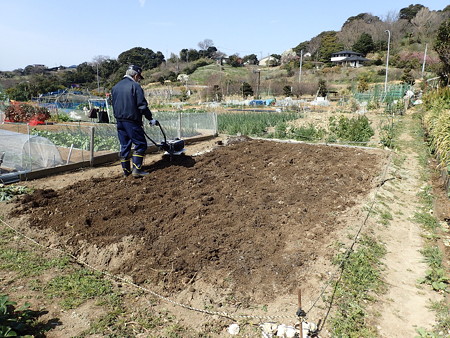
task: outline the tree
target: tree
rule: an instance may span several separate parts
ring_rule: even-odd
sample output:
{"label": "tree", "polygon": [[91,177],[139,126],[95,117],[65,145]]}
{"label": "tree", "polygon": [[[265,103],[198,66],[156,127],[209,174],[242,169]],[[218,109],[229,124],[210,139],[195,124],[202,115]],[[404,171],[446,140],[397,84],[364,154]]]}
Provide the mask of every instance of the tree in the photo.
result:
{"label": "tree", "polygon": [[185,60],[186,62],[190,62],[197,61],[200,57],[199,52],[195,49],[189,49],[188,51],[187,49],[186,60]]}
{"label": "tree", "polygon": [[45,66],[41,65],[29,65],[25,67],[24,72],[25,75],[39,74],[43,74],[45,71]]}
{"label": "tree", "polygon": [[404,8],[401,9],[399,13],[399,19],[403,19],[409,21],[411,21],[422,8],[424,8],[424,6],[420,4],[415,4],[417,5],[409,5],[408,7]]}
{"label": "tree", "polygon": [[229,56],[228,63],[233,67],[241,67],[243,64],[243,59],[239,57],[239,55],[238,54],[234,54]]}
{"label": "tree", "polygon": [[361,53],[365,55],[373,51],[374,49],[374,42],[371,36],[372,35],[370,35],[366,33],[362,33],[359,38],[352,47],[353,51]]}
{"label": "tree", "polygon": [[20,101],[27,101],[31,99],[31,97],[29,89],[30,86],[28,82],[21,82],[15,86],[6,89],[5,92],[8,96],[10,99]]}
{"label": "tree", "polygon": [[415,81],[413,74],[412,76],[412,72],[411,68],[405,68],[403,73],[401,77],[401,78],[402,83],[411,84],[409,85],[414,85]]}
{"label": "tree", "polygon": [[104,59],[99,65],[99,72],[100,76],[104,79],[106,79],[113,75],[114,73],[118,71],[120,66],[117,60],[113,59]]}
{"label": "tree", "polygon": [[442,23],[438,30],[437,35],[435,41],[434,48],[438,55],[442,63],[442,66],[440,72],[441,81],[446,85],[450,84],[449,83],[450,67],[450,19],[448,19]]}
{"label": "tree", "polygon": [[374,39],[380,39],[382,36],[384,39],[384,32],[387,28],[385,24],[381,21],[379,17],[366,13],[362,13],[357,16],[349,18],[338,33],[339,42],[343,44],[344,49],[353,49],[353,45],[356,43],[363,33],[370,35]]}
{"label": "tree", "polygon": [[316,94],[320,97],[326,97],[328,91],[326,83],[327,82],[323,79],[319,79],[318,84],[318,94]]}
{"label": "tree", "polygon": [[323,62],[330,62],[331,56],[331,54],[343,49],[343,45],[339,41],[337,36],[337,32],[333,31],[326,31],[328,32],[323,32],[319,35],[321,35],[321,44],[319,50],[320,57],[319,60]]}
{"label": "tree", "polygon": [[358,92],[365,92],[369,89],[368,80],[367,76],[361,76],[358,81],[358,85],[357,86]]}
{"label": "tree", "polygon": [[428,36],[432,36],[435,35],[437,30],[444,20],[444,17],[435,11],[431,11],[426,7],[421,9],[411,21],[413,29],[413,33],[416,39],[415,40],[419,42],[423,40],[426,40]]}
{"label": "tree", "polygon": [[378,22],[381,21],[379,17],[378,16],[374,16],[368,13],[361,13],[357,15],[349,17],[343,25],[342,28],[343,28],[348,25],[357,20],[359,20],[363,21],[368,24],[371,24],[378,21]]}
{"label": "tree", "polygon": [[283,87],[283,92],[284,96],[289,97],[291,97],[293,93],[292,92],[292,86],[287,85]]}
{"label": "tree", "polygon": [[98,55],[94,57],[93,56],[92,63],[94,66],[99,65],[103,62],[108,59],[110,59],[110,57],[102,55]]}
{"label": "tree", "polygon": [[181,51],[180,49],[179,55],[179,59],[184,62],[188,62],[188,49],[182,49]]}
{"label": "tree", "polygon": [[244,64],[246,64],[257,65],[259,61],[258,60],[257,56],[255,54],[252,54],[244,56],[242,60]]}
{"label": "tree", "polygon": [[268,61],[268,65],[273,67],[274,66],[278,66],[280,64],[281,60],[281,55],[277,54],[272,54],[269,56],[273,57]]}
{"label": "tree", "polygon": [[222,94],[221,89],[219,85],[214,85],[212,89],[212,91],[213,101],[218,102],[222,101]]}
{"label": "tree", "polygon": [[207,49],[214,46],[214,42],[210,39],[204,39],[204,40],[198,43],[198,47],[202,50],[209,50]]}
{"label": "tree", "polygon": [[153,69],[157,67],[165,61],[164,56],[161,52],[154,53],[151,49],[139,47],[135,47],[131,49],[121,53],[118,57],[118,61],[120,65],[138,65],[145,70]]}
{"label": "tree", "polygon": [[241,88],[242,95],[244,99],[248,97],[249,96],[253,96],[254,93],[252,88],[250,84],[246,82],[243,82]]}
{"label": "tree", "polygon": [[31,77],[30,82],[30,94],[32,97],[37,96],[40,94],[56,91],[60,89],[64,89],[66,86],[61,85],[59,80],[56,76],[52,75],[46,75],[38,74]]}
{"label": "tree", "polygon": [[90,63],[85,62],[79,65],[78,65],[75,71],[69,71],[65,72],[63,76],[63,80],[68,88],[72,84],[87,84],[91,83],[95,81],[95,76],[96,72]]}
{"label": "tree", "polygon": [[309,49],[309,42],[307,41],[303,42],[302,42],[295,47],[294,46],[293,51],[299,56],[300,56],[302,49],[304,53],[306,52],[310,52]]}
{"label": "tree", "polygon": [[200,50],[198,53],[200,58],[208,58],[212,59],[215,57],[217,50],[217,48],[212,46],[210,47],[209,47],[205,50]]}

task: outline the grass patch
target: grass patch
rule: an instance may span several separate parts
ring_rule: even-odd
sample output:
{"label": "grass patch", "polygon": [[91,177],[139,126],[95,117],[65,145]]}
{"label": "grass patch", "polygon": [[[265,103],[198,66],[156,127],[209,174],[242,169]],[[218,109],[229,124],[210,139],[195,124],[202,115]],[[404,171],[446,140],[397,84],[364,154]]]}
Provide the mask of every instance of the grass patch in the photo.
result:
{"label": "grass patch", "polygon": [[336,337],[372,337],[376,336],[376,329],[367,325],[367,312],[366,308],[369,303],[375,301],[375,293],[380,291],[385,287],[381,278],[382,263],[381,259],[386,253],[386,249],[373,238],[365,236],[359,241],[358,249],[351,253],[346,257],[338,255],[333,263],[340,264],[344,258],[346,260],[342,268],[341,280],[336,283],[334,297],[337,308],[331,320],[332,334]]}
{"label": "grass patch", "polygon": [[386,211],[382,211],[380,215],[381,220],[381,224],[386,225],[386,226],[389,225],[390,221],[393,220],[393,216],[392,215],[389,211],[385,210]]}
{"label": "grass patch", "polygon": [[[419,198],[421,206],[419,210],[414,216],[414,221],[420,225],[428,234],[426,235],[427,241],[425,247],[421,251],[425,261],[429,267],[424,277],[418,282],[431,285],[434,290],[440,292],[448,292],[449,279],[446,271],[443,266],[443,254],[437,245],[437,241],[440,237],[441,226],[437,220],[429,210],[433,210],[433,202],[432,187],[428,183],[417,195]],[[415,142],[411,145],[418,154],[418,160],[421,167],[420,178],[424,181],[428,181],[430,174],[428,168],[431,151],[424,141],[425,134],[421,124],[421,114],[414,114],[411,128],[415,135]],[[417,328],[418,337],[442,337],[450,331],[450,313],[445,300],[432,304],[430,308],[436,313],[436,323],[431,332],[423,328]]]}
{"label": "grass patch", "polygon": [[63,269],[69,265],[69,257],[61,257],[49,259],[30,251],[23,249],[22,245],[11,245],[15,241],[23,241],[21,240],[15,239],[16,233],[10,229],[4,227],[0,232],[0,270],[8,270],[17,272],[19,277],[25,277],[36,276],[42,273],[43,271],[54,268]]}
{"label": "grass patch", "polygon": [[77,337],[89,337],[93,335],[109,335],[114,331],[114,337],[133,337],[138,333],[153,337],[175,337],[192,336],[188,329],[179,324],[176,317],[165,311],[156,312],[149,309],[128,311],[124,306],[128,301],[121,298],[119,302],[115,302],[108,313],[91,325],[90,329],[82,333]]}
{"label": "grass patch", "polygon": [[[430,214],[426,212],[416,212],[414,216],[414,221],[421,225],[424,229],[429,231],[433,233],[434,235],[436,231],[439,226],[440,226],[438,222],[435,217]],[[438,235],[433,236],[434,237]]]}
{"label": "grass patch", "polygon": [[[96,305],[102,308],[102,315],[90,325],[89,329],[77,337],[89,337],[95,334],[103,336],[120,337],[133,337],[140,333],[149,336],[173,337],[192,336],[195,335],[180,324],[175,317],[164,311],[153,313],[151,309],[140,310],[134,307],[135,295],[131,295],[132,300],[114,290],[112,282],[105,279],[102,274],[83,269],[72,265],[67,257],[48,259],[42,256],[39,250],[35,251],[28,250],[23,240],[12,230],[8,228],[0,228],[0,270],[17,272],[17,279],[31,277],[25,285],[34,292],[34,299],[48,299],[55,302],[64,310],[76,308],[88,300],[94,300]],[[10,300],[8,294],[0,295],[0,337],[34,335],[40,337],[51,331],[56,325],[62,325],[53,319],[47,322],[40,321],[39,317],[45,314],[45,307],[40,311],[32,311],[27,308],[31,305],[27,303],[20,307],[15,307],[16,303]],[[49,280],[42,278],[45,272],[49,270],[55,275]]]}
{"label": "grass patch", "polygon": [[438,247],[427,245],[421,252],[424,257],[425,261],[429,267],[424,278],[418,281],[420,282],[418,283],[431,285],[435,291],[448,291],[449,278],[447,276],[445,269],[443,265],[443,254]]}
{"label": "grass patch", "polygon": [[426,185],[417,195],[420,199],[421,200],[422,208],[426,209],[430,209],[434,206],[433,205],[432,186],[428,185]]}
{"label": "grass patch", "polygon": [[18,272],[20,277],[35,276],[44,271],[55,267],[61,269],[67,266],[69,259],[67,258],[57,258],[49,260],[45,258],[28,251],[6,248],[0,248],[0,269],[14,271]]}
{"label": "grass patch", "polygon": [[80,269],[70,274],[55,277],[46,284],[43,288],[44,293],[51,298],[58,298],[60,299],[59,303],[63,309],[71,309],[80,305],[89,299],[93,299],[99,297],[112,293],[112,283],[109,281],[102,278],[103,276],[99,273],[95,273],[84,269]]}
{"label": "grass patch", "polygon": [[[7,245],[7,244],[12,242],[15,234],[15,232],[9,228],[3,227],[1,228],[0,229],[0,246]],[[0,219],[2,219],[1,217]]]}
{"label": "grass patch", "polygon": [[394,156],[392,158],[392,162],[395,167],[400,168],[402,167],[406,160],[406,155],[402,154],[404,155],[398,154],[394,154]]}
{"label": "grass patch", "polygon": [[450,328],[450,312],[448,306],[448,305],[445,300],[443,300],[439,302],[433,302],[430,308],[436,313],[437,317],[437,324],[434,328],[435,332],[449,332]]}

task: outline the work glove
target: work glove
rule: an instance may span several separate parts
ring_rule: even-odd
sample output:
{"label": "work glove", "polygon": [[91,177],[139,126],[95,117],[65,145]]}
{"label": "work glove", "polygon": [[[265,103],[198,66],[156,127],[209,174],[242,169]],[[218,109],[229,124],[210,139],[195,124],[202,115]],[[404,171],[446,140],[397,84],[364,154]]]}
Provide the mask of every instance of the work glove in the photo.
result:
{"label": "work glove", "polygon": [[153,126],[159,125],[159,122],[157,120],[153,119],[149,121],[150,125]]}

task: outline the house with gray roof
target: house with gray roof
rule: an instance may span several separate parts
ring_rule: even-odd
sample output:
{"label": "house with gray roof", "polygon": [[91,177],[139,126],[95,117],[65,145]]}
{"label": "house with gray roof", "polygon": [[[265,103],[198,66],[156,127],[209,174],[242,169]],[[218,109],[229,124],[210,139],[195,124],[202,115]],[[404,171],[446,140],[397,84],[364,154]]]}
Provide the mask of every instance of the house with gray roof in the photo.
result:
{"label": "house with gray roof", "polygon": [[363,66],[365,61],[366,62],[370,60],[364,57],[363,58],[363,54],[347,50],[346,50],[338,52],[334,53],[333,52],[331,58],[331,62],[335,65],[340,65],[348,67],[358,68]]}

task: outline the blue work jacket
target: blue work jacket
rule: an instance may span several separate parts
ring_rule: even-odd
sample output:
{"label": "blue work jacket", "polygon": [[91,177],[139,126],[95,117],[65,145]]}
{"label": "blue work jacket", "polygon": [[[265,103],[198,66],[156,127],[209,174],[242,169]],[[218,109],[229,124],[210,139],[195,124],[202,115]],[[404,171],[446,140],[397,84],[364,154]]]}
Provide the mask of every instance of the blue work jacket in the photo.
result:
{"label": "blue work jacket", "polygon": [[135,82],[132,78],[126,76],[112,88],[111,94],[112,98],[112,104],[116,120],[123,121],[133,121],[142,124],[142,117],[145,116],[148,120],[152,120],[152,114],[148,106],[148,102],[145,98],[143,90],[139,83]]}

